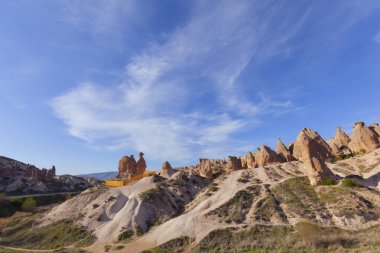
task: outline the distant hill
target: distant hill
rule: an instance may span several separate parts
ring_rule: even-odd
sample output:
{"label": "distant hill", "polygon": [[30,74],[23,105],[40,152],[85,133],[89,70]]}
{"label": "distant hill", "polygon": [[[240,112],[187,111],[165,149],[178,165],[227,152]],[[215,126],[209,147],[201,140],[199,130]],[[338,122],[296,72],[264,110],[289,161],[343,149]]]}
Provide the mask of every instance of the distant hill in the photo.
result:
{"label": "distant hill", "polygon": [[76,175],[79,177],[88,178],[92,178],[90,177],[96,178],[100,180],[104,180],[112,178],[115,178],[118,174],[118,172],[116,171],[111,171],[109,172],[103,172],[87,174]]}
{"label": "distant hill", "polygon": [[63,175],[59,176],[55,174],[56,170],[54,166],[50,169],[46,169],[44,168],[40,169],[33,165],[24,163],[4,156],[0,156],[0,192],[4,192],[10,195],[14,195],[37,194],[44,193],[67,192],[82,191],[95,185],[100,183],[100,181],[95,179],[78,177],[67,175]]}

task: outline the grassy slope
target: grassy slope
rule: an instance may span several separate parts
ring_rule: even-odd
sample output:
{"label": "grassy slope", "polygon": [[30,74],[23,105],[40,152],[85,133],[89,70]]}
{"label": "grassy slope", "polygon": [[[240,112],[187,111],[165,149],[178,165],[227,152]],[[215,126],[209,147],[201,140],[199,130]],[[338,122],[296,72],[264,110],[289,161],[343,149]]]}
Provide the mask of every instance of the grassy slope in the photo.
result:
{"label": "grassy slope", "polygon": [[86,246],[92,243],[93,239],[92,235],[83,228],[72,224],[71,222],[65,220],[43,227],[33,227],[33,223],[37,220],[40,214],[27,214],[22,216],[16,216],[5,220],[3,219],[0,225],[1,234],[0,239],[0,245],[19,248],[18,247],[33,249],[58,249],[74,244],[79,247]]}

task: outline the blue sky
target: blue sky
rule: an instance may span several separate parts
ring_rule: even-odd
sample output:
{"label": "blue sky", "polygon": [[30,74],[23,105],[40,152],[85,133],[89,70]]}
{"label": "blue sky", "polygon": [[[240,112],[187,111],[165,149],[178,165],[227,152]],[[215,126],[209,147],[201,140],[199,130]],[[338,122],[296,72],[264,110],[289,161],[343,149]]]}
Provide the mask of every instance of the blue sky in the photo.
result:
{"label": "blue sky", "polygon": [[10,0],[0,2],[0,154],[41,167],[56,165],[58,174],[76,174],[116,170],[120,155],[144,152],[150,170],[157,169],[166,159],[174,165],[195,164],[200,157],[219,158],[254,151],[262,142],[273,147],[279,137],[289,144],[303,127],[315,128],[324,138],[332,137],[338,124],[349,132],[355,121],[375,122],[380,120],[380,1],[320,1],[221,1],[136,1],[84,1]]}

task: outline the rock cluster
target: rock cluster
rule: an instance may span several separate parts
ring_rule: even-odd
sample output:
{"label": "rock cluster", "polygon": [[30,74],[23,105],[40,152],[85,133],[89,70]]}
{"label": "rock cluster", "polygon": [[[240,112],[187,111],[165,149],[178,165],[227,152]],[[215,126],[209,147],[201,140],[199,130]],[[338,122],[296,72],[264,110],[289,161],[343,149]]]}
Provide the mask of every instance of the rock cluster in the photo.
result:
{"label": "rock cluster", "polygon": [[235,156],[229,156],[229,159],[226,166],[226,171],[230,171],[243,169],[242,168],[242,164],[240,158],[238,158]]}
{"label": "rock cluster", "polygon": [[283,162],[287,162],[294,161],[295,159],[289,150],[284,144],[280,138],[277,143],[276,149],[276,153],[277,153],[282,161]]}
{"label": "rock cluster", "polygon": [[280,156],[274,151],[265,145],[262,145],[258,150],[255,155],[255,158],[257,166],[261,167],[262,166],[273,163],[280,163],[282,162]]}
{"label": "rock cluster", "polygon": [[[373,124],[367,128],[361,121],[355,124],[353,133],[350,137],[338,126],[335,137],[327,141],[322,138],[319,133],[311,129],[303,128],[297,137],[295,142],[290,143],[288,148],[279,138],[275,152],[263,144],[255,153],[249,152],[246,155],[239,158],[230,156],[228,162],[224,168],[226,172],[243,168],[244,169],[260,167],[270,164],[288,162],[296,160],[302,161],[305,165],[311,184],[316,185],[320,184],[323,179],[330,178],[334,179],[336,177],[327,166],[325,162],[326,160],[341,156],[350,155],[361,152],[368,152],[380,147],[380,128],[379,124]],[[201,175],[211,178],[212,172],[208,159],[201,159],[199,169]]]}
{"label": "rock cluster", "polygon": [[165,161],[163,164],[161,169],[158,174],[163,177],[166,178],[170,178],[176,171],[173,169],[168,161]]}
{"label": "rock cluster", "polygon": [[6,163],[4,164],[0,164],[0,176],[3,177],[13,177],[22,176],[28,178],[42,180],[48,180],[53,179],[56,175],[56,170],[55,166],[51,166],[53,167],[49,169],[44,168],[40,169],[36,167],[33,165],[20,163],[20,162],[13,161],[13,162]]}
{"label": "rock cluster", "polygon": [[[330,178],[334,180],[335,176],[327,166],[324,161],[326,158],[326,152],[324,144],[325,143],[320,141],[319,137],[315,139],[308,135],[306,131],[302,130],[300,134],[298,135],[296,143],[301,151],[301,154],[297,157],[304,163],[311,185],[316,185],[320,184],[323,179]],[[317,135],[313,135],[314,137]]]}
{"label": "rock cluster", "polygon": [[209,179],[212,179],[219,174],[226,170],[226,161],[218,159],[213,159],[201,158],[200,160],[199,158],[199,163],[194,169],[200,176],[205,177]]}
{"label": "rock cluster", "polygon": [[324,160],[328,158],[329,158],[333,157],[332,150],[325,140],[315,131],[311,129],[305,128],[301,130],[301,131],[297,138],[295,144],[294,142],[293,154],[292,154],[296,159],[301,160],[302,155],[304,147],[303,142],[306,136],[307,137],[308,137],[318,144],[318,149],[317,151],[320,158]]}
{"label": "rock cluster", "polygon": [[136,163],[136,161],[133,155],[127,156],[122,156],[120,160],[119,159],[118,172],[119,170],[118,178],[127,179],[143,174],[146,170],[147,166],[145,161],[143,157],[144,154],[141,152],[139,154],[139,159]]}
{"label": "rock cluster", "polygon": [[376,131],[379,128],[376,128],[376,124],[371,127],[367,127],[363,122],[356,122],[354,126],[354,128],[353,132],[351,136],[351,140],[349,143],[349,147],[353,152],[358,153],[370,152],[380,147],[379,135],[378,135]]}

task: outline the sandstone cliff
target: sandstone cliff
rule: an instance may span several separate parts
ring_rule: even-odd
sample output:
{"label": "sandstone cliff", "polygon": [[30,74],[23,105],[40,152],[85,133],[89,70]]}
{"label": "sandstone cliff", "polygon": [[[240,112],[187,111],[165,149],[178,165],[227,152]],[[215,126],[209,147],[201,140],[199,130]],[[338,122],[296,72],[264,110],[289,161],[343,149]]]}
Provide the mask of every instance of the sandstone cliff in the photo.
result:
{"label": "sandstone cliff", "polygon": [[380,147],[380,143],[379,138],[375,131],[374,131],[368,127],[362,122],[357,122],[354,126],[354,130],[351,136],[351,140],[349,144],[349,147],[353,152],[358,153],[369,152],[374,150]]}

